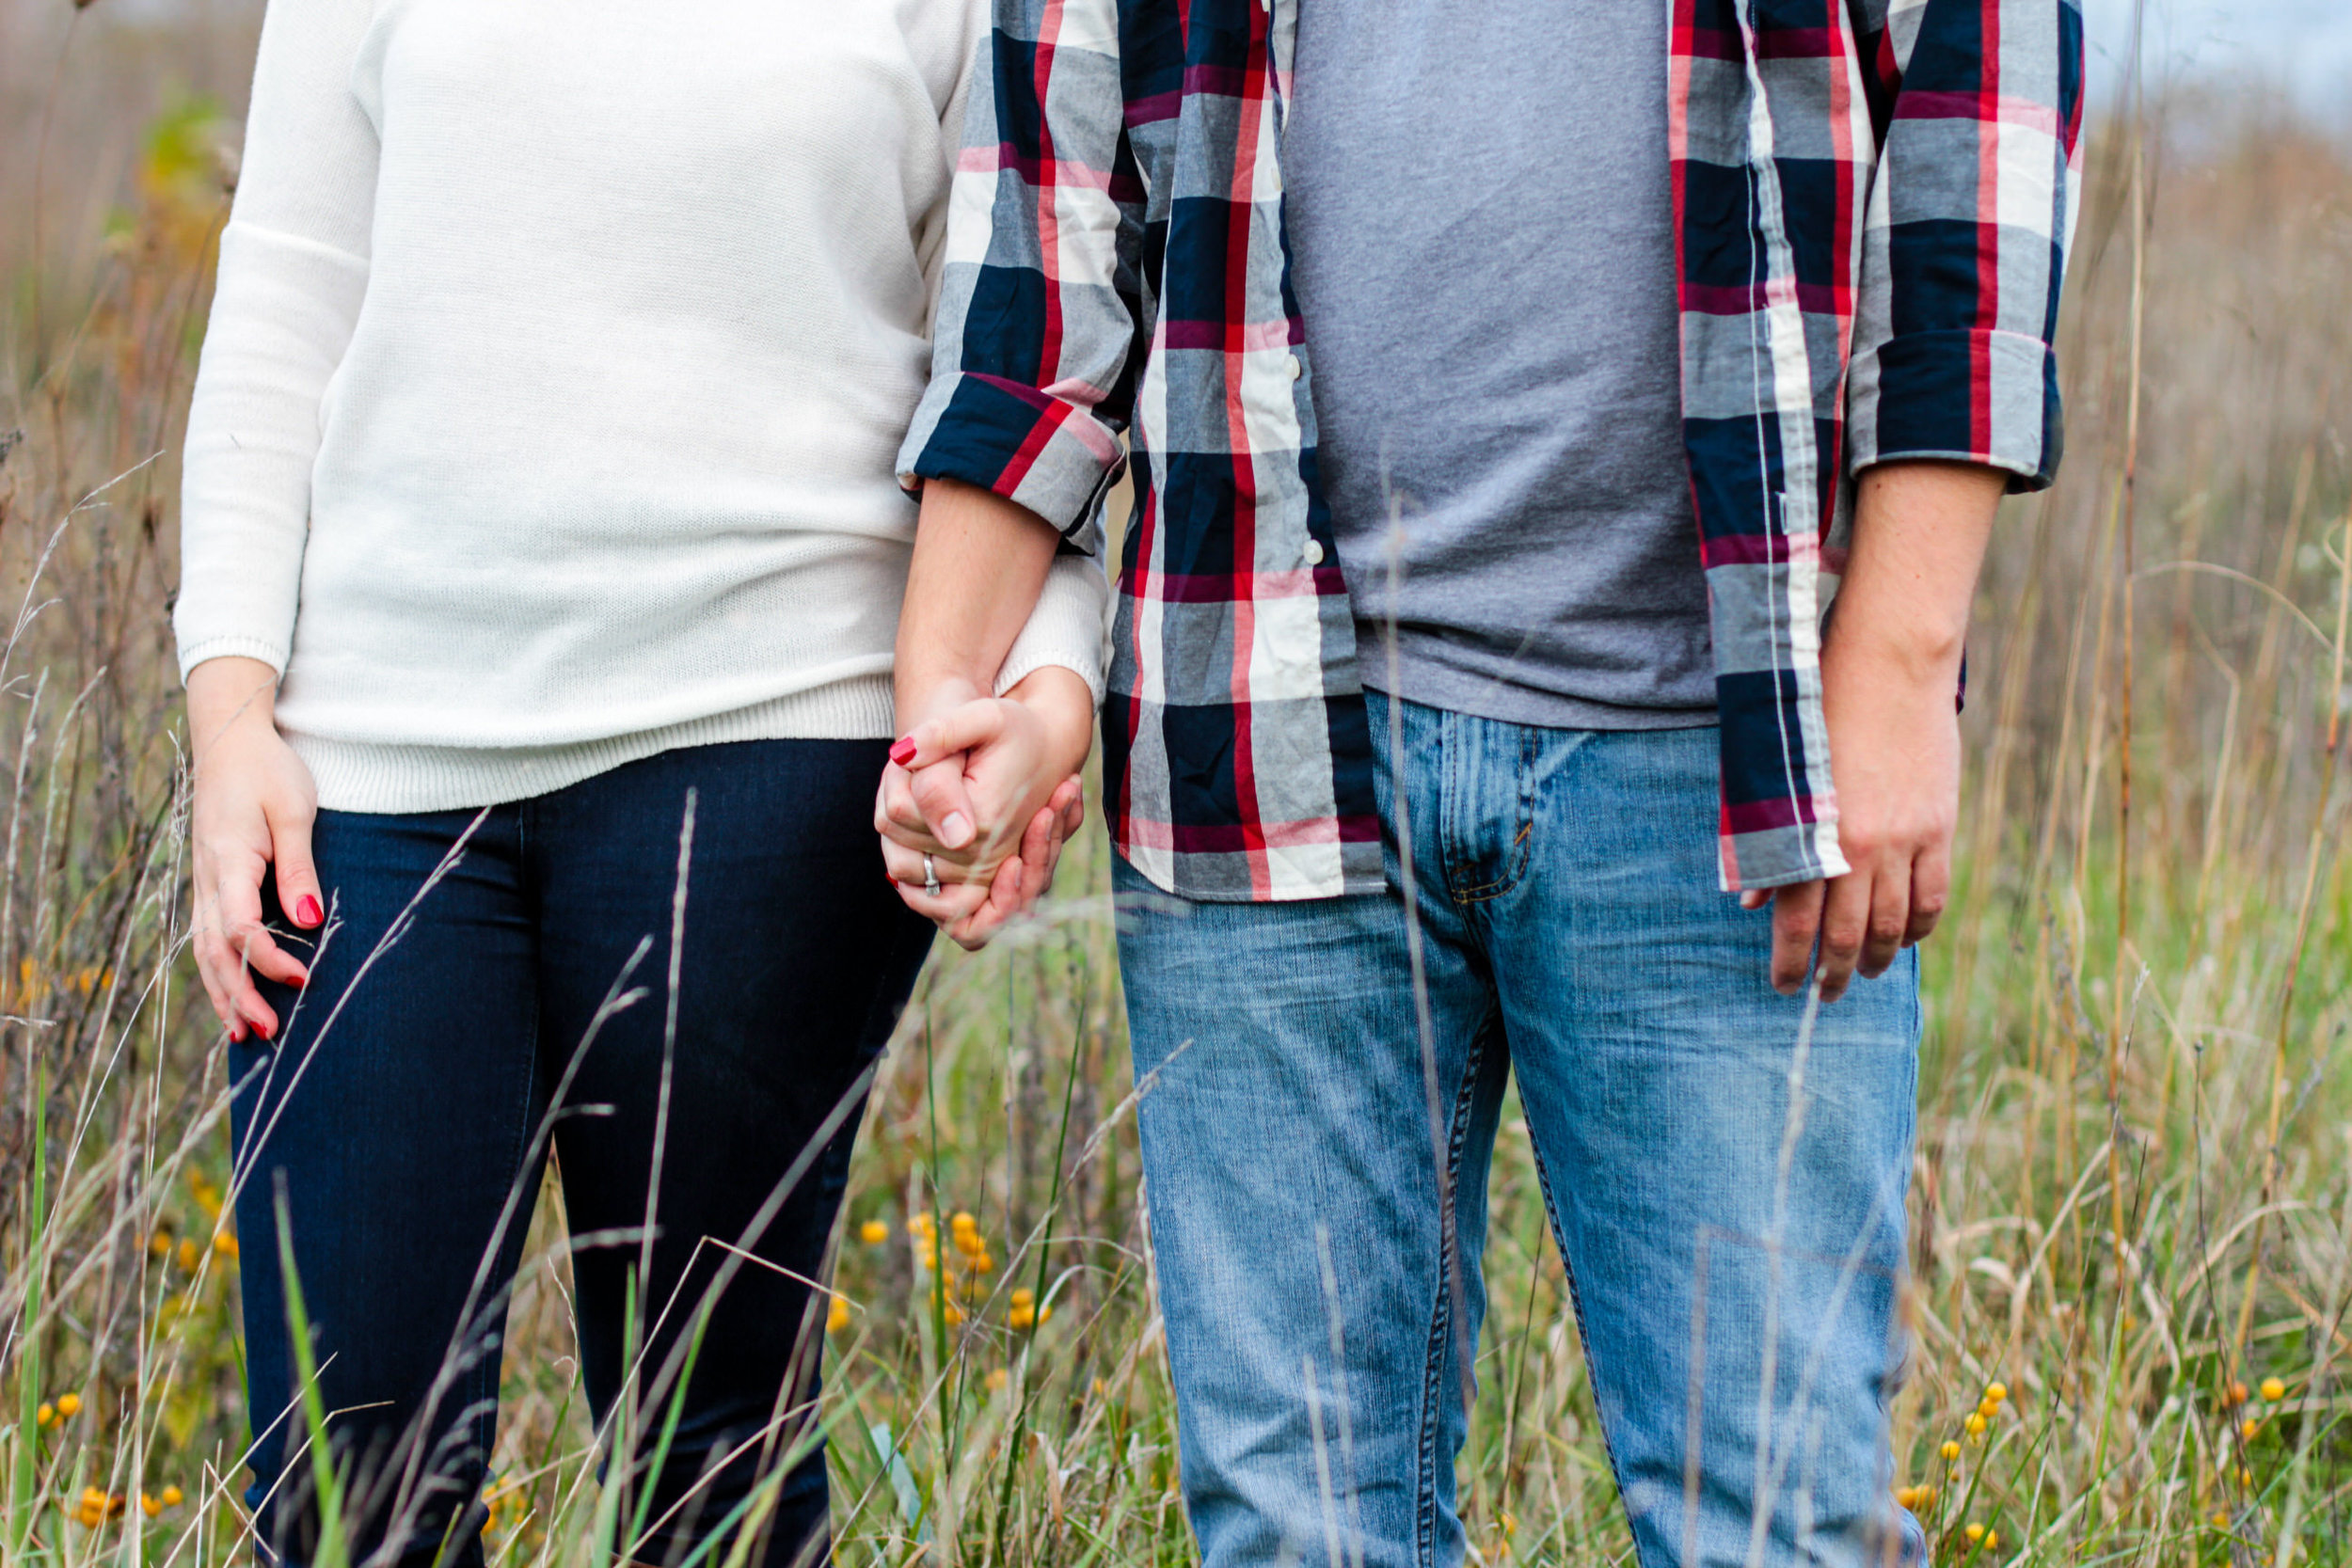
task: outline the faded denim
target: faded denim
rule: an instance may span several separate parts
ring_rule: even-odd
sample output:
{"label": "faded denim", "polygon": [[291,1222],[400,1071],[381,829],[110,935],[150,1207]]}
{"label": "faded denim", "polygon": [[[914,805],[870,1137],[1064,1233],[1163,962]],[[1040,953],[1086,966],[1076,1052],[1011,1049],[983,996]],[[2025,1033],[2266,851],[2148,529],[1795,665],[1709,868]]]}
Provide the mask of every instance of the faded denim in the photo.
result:
{"label": "faded denim", "polygon": [[[1184,1489],[1206,1568],[1295,1562],[1440,1568],[1464,1557],[1453,1467],[1467,1436],[1463,1377],[1485,1307],[1486,1184],[1507,1075],[1516,1069],[1613,1466],[1645,1567],[1916,1562],[1921,1531],[1891,1500],[1887,1414],[1903,1354],[1897,1312],[1920,1031],[1915,956],[1806,1021],[1806,1004],[1769,989],[1770,915],[1744,911],[1715,885],[1716,746],[1712,730],[1600,732],[1534,728],[1375,698],[1371,704],[1390,896],[1276,904],[1184,903],[1119,866],[1121,954],[1137,1074],[1151,1237],[1179,1402]],[[1426,995],[1426,1053],[1416,1005],[1416,961]]]}

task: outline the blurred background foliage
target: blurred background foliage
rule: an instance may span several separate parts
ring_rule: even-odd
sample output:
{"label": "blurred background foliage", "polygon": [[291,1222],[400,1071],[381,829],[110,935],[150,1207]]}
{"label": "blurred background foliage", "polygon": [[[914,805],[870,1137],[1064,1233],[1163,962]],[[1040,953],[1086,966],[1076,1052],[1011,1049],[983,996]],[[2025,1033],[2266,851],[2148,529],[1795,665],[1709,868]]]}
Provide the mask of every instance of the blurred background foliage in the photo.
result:
{"label": "blurred background foliage", "polygon": [[[1913,1374],[1896,1404],[1897,1497],[1927,1521],[1941,1562],[2352,1562],[2352,1449],[2341,1426],[2352,1275],[2352,871],[2344,863],[2346,592],[2352,581],[2352,152],[2327,103],[2164,55],[2144,104],[2128,96],[2129,6],[2091,8],[2101,77],[2064,339],[2070,456],[2055,489],[2010,504],[1986,574],[1974,645],[1960,897],[1926,959],[1929,1016],[1913,1209]],[[185,960],[181,726],[167,617],[176,577],[176,448],[229,193],[259,11],[248,0],[0,0],[0,1562],[226,1563],[241,1554],[237,1240],[224,1221],[223,1053]],[[937,956],[876,1092],[845,1218],[826,1405],[844,1563],[1172,1564],[1187,1560],[1098,827],[1089,827],[1047,919],[982,957]],[[1523,1133],[1513,1113],[1496,1163],[1490,1316],[1462,1499],[1478,1563],[1630,1560]],[[604,1561],[611,1556],[570,1341],[560,1213],[546,1192],[514,1308],[497,1479],[483,1507],[501,1562]],[[2223,24],[2324,61],[2340,26],[2289,27],[2291,8],[2194,0],[2181,31]]]}

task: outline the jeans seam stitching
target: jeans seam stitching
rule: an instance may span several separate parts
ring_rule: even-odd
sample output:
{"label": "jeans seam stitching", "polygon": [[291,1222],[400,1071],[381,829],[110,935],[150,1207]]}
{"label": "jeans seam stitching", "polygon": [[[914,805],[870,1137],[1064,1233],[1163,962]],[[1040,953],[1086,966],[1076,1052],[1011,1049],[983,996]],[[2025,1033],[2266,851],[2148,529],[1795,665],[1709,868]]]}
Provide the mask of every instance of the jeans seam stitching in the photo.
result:
{"label": "jeans seam stitching", "polygon": [[[1589,1329],[1586,1314],[1546,1162],[1539,1148],[1530,1143],[1541,1195],[1561,1257],[1563,1271],[1594,1397],[1597,1418],[1607,1461],[1630,1528],[1633,1522],[1626,1498],[1626,1483],[1605,1412],[1600,1409],[1600,1359]],[[1641,1549],[1638,1535],[1634,1541],[1638,1559]]]}
{"label": "jeans seam stitching", "polygon": [[1512,847],[1513,860],[1503,875],[1490,881],[1456,891],[1453,895],[1457,904],[1488,901],[1513,890],[1523,873],[1530,856],[1533,824],[1523,816]]}
{"label": "jeans seam stitching", "polygon": [[1440,1196],[1440,1238],[1438,1302],[1433,1317],[1424,1378],[1422,1431],[1419,1455],[1421,1471],[1416,1489],[1417,1552],[1423,1566],[1434,1564],[1437,1455],[1440,1420],[1438,1401],[1445,1396],[1452,1338],[1454,1296],[1450,1270],[1469,1267],[1460,1258],[1460,1239],[1455,1202],[1461,1154],[1467,1144],[1470,1117],[1475,1101],[1478,1072],[1495,1025],[1490,1017],[1474,1031],[1450,1122],[1445,1181]]}

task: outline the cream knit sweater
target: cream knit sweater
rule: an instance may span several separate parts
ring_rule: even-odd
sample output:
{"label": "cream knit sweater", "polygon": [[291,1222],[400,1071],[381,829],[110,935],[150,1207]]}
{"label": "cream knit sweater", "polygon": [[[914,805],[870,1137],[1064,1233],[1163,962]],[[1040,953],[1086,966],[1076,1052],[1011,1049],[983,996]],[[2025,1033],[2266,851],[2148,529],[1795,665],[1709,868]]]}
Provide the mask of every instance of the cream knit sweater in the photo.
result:
{"label": "cream knit sweater", "polygon": [[[379,813],[473,806],[541,793],[670,747],[741,738],[890,736],[892,648],[916,512],[893,477],[895,451],[929,375],[928,335],[965,74],[986,8],[948,0],[272,0],[262,34],[243,165],[190,419],[183,488],[183,577],[175,619],[183,671],[224,654],[258,657],[283,672],[278,719],[332,809]],[[1000,676],[999,689],[1045,663],[1074,669],[1099,692],[1107,586],[1096,562],[1065,557]]]}

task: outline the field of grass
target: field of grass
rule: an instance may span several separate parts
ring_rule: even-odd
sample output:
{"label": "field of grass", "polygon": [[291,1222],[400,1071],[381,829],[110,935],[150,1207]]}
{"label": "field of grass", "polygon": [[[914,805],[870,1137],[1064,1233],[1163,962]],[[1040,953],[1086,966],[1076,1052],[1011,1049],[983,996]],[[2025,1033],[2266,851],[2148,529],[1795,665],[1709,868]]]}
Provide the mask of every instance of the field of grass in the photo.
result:
{"label": "field of grass", "polygon": [[[2010,508],[1987,577],[1973,655],[1961,890],[1926,962],[1929,1013],[1906,1305],[1915,1360],[1895,1418],[1899,1483],[1948,1563],[2352,1563],[2352,1444],[2341,1424],[2352,1358],[2352,863],[2347,862],[2346,615],[2352,578],[2352,157],[2240,101],[2176,95],[2144,121],[2097,129],[2064,348],[2073,420],[2062,483]],[[233,95],[253,7],[220,4],[181,27],[7,0],[0,30],[0,1566],[144,1562],[202,1568],[240,1558],[238,1240],[225,1225],[224,1051],[185,958],[183,739],[166,618],[176,570],[175,446],[235,125],[170,80]],[[1187,1560],[1099,830],[1090,826],[1046,918],[982,956],[937,955],[873,1097],[843,1229],[826,1370],[840,1560],[846,1564],[1174,1564]],[[1523,1131],[1506,1111],[1486,1266],[1493,1294],[1462,1497],[1478,1563],[1579,1564],[1630,1560]],[[600,1563],[627,1545],[625,1487],[600,1488],[571,1351],[560,1214],[544,1193],[511,1323],[488,1540],[500,1564]]]}

